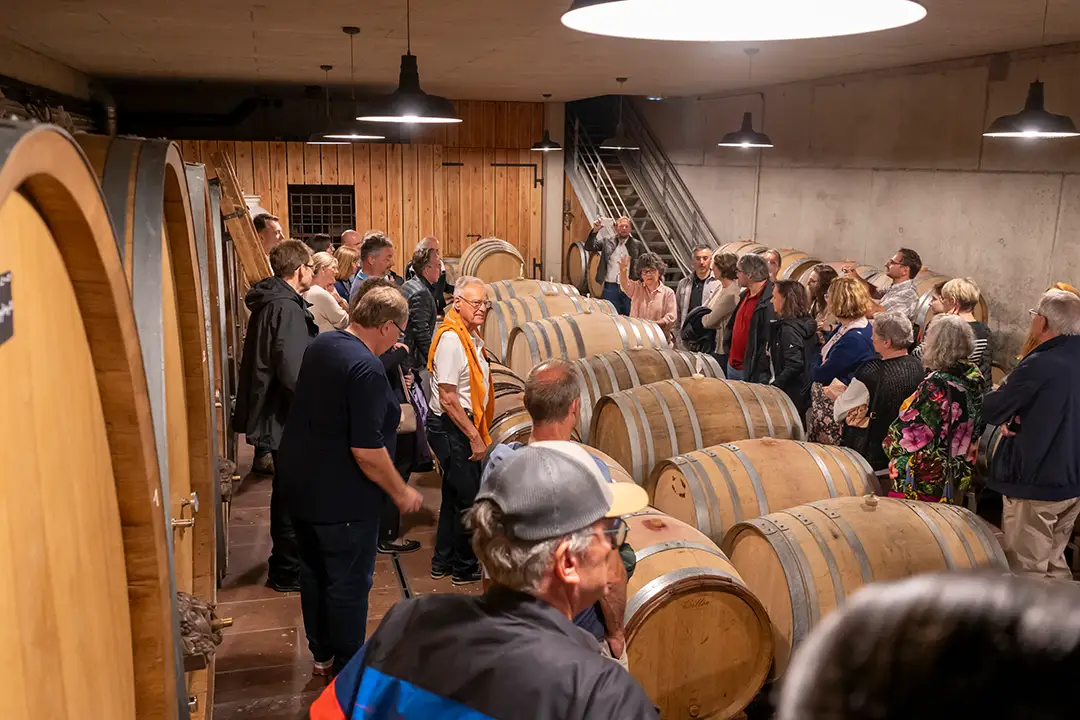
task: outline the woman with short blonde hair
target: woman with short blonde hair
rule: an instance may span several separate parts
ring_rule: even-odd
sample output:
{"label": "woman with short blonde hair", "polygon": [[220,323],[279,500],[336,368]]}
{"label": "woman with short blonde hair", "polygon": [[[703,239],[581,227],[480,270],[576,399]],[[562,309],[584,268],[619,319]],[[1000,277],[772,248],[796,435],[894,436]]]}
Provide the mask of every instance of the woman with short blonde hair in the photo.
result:
{"label": "woman with short blonde hair", "polygon": [[334,257],[337,262],[337,269],[335,277],[335,287],[340,297],[348,299],[351,295],[351,288],[352,280],[360,266],[360,257],[357,249],[343,245],[336,250]]}
{"label": "woman with short blonde hair", "polygon": [[347,303],[337,290],[335,278],[339,273],[339,265],[334,256],[327,252],[319,252],[312,255],[310,265],[314,276],[311,287],[304,294],[304,299],[311,304],[310,310],[321,333],[337,329],[344,329],[349,323]]}
{"label": "woman with short blonde hair", "polygon": [[836,279],[830,284],[826,298],[829,312],[839,320],[846,320],[850,321],[865,317],[867,312],[872,307],[872,300],[864,285],[853,277],[841,277]]}
{"label": "woman with short blonde hair", "polygon": [[984,378],[989,380],[992,372],[993,344],[992,335],[989,327],[975,318],[974,312],[981,298],[981,292],[975,281],[970,278],[955,278],[943,283],[939,289],[935,288],[935,301],[931,306],[935,313],[928,323],[923,340],[912,354],[920,359],[924,357],[926,342],[926,335],[938,317],[953,315],[967,322],[974,335],[974,344],[970,359],[979,369]]}

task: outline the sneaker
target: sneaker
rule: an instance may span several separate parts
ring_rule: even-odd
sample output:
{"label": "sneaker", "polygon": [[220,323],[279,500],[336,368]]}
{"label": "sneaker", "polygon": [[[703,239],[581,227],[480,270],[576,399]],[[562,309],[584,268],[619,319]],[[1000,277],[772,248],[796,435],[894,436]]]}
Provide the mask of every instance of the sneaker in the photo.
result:
{"label": "sneaker", "polygon": [[438,568],[433,566],[431,570],[430,577],[433,579],[441,579],[451,575],[451,571],[448,569]]}
{"label": "sneaker", "polygon": [[322,662],[318,661],[314,662],[312,673],[313,676],[328,677],[332,674],[332,670],[334,662],[333,658]]}
{"label": "sneaker", "polygon": [[251,472],[257,474],[270,476],[274,475],[275,471],[273,462],[273,458],[271,454],[267,454],[256,458],[253,461]]}
{"label": "sneaker", "polygon": [[402,554],[409,553],[419,550],[421,546],[419,541],[405,539],[394,542],[380,542],[377,547],[377,552],[381,554],[389,554],[398,553]]}
{"label": "sneaker", "polygon": [[463,586],[473,584],[480,582],[482,578],[482,574],[479,568],[465,575],[453,575],[452,580],[452,584],[455,586]]}
{"label": "sneaker", "polygon": [[300,587],[298,579],[283,582],[267,578],[266,586],[276,591],[281,593],[300,592]]}

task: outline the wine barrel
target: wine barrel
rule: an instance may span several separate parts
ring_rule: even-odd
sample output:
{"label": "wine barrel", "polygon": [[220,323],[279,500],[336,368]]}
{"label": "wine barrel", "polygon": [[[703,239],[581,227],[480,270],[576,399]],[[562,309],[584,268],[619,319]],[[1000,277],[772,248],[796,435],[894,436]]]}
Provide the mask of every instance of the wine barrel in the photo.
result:
{"label": "wine barrel", "polygon": [[452,258],[448,257],[442,259],[446,275],[446,284],[449,289],[452,289],[456,283],[456,280],[461,276],[460,267],[460,258]]}
{"label": "wine barrel", "polygon": [[597,298],[601,298],[604,288],[603,283],[596,280],[599,264],[601,258],[600,253],[591,253],[588,262],[587,273],[586,275],[591,296]]}
{"label": "wine barrel", "polygon": [[487,238],[473,243],[462,253],[458,270],[460,276],[474,276],[488,283],[503,280],[520,278],[524,276],[524,261],[517,249],[511,243],[495,238]]}
{"label": "wine barrel", "polygon": [[877,478],[864,458],[848,448],[772,438],[746,440],[705,448],[663,460],[656,465],[643,487],[649,492],[651,504],[661,511],[693,526],[718,543],[722,542],[725,532],[738,522],[816,500],[880,493]]}
{"label": "wine barrel", "polygon": [[599,398],[610,393],[677,377],[688,377],[696,374],[723,379],[724,371],[712,355],[666,349],[644,349],[622,350],[594,355],[577,360],[572,363],[581,393],[581,413],[578,426],[580,435],[588,442],[593,409]]}
{"label": "wine barrel", "polygon": [[975,479],[984,484],[993,479],[994,457],[1000,445],[1004,438],[999,425],[988,425],[979,439],[976,459],[973,470]]}
{"label": "wine barrel", "polygon": [[595,312],[586,314],[564,315],[525,323],[511,330],[504,358],[513,371],[525,378],[536,365],[553,358],[573,360],[600,353],[641,347],[656,348],[668,348],[668,342],[660,326],[653,322],[636,318]]}
{"label": "wine barrel", "polygon": [[802,281],[807,277],[814,266],[818,265],[821,261],[805,252],[796,249],[784,248],[779,250],[781,257],[781,263],[777,275],[777,280],[791,280]]}
{"label": "wine barrel", "polygon": [[744,708],[757,693],[767,678],[774,649],[766,610],[721,550],[702,534],[683,523],[651,508],[625,518],[630,529],[627,540],[636,553],[637,565],[627,587],[626,629],[629,670],[659,709],[662,718],[731,718]]}
{"label": "wine barrel", "polygon": [[[527,443],[532,432],[532,420],[524,405],[524,392],[507,389],[501,395],[497,394],[495,400],[494,418],[489,432],[491,436],[493,445],[513,442]],[[570,438],[577,443],[580,439],[575,431]]]}
{"label": "wine barrel", "polygon": [[566,284],[521,278],[514,280],[505,280],[487,283],[488,299],[494,302],[539,295],[557,295],[580,296],[578,288]]}
{"label": "wine barrel", "polygon": [[517,375],[507,367],[501,363],[489,361],[489,366],[491,378],[491,384],[495,391],[497,397],[510,392],[524,392],[524,380]]}
{"label": "wine barrel", "polygon": [[820,500],[736,524],[727,533],[721,546],[748,586],[763,603],[773,624],[777,675],[787,667],[791,652],[826,615],[841,605],[850,594],[865,584],[902,578],[928,572],[986,567],[1007,571],[1007,561],[988,524],[963,507],[869,496]]}
{"label": "wine barrel", "polygon": [[55,127],[0,121],[0,226],[8,230],[0,247],[0,404],[8,409],[0,423],[0,506],[6,509],[0,549],[9,589],[0,596],[0,633],[4,671],[0,684],[7,718],[84,718],[91,701],[95,718],[177,718],[181,691],[172,586],[149,399],[133,309],[113,229],[95,177],[76,141]]}
{"label": "wine barrel", "polygon": [[[98,174],[126,266],[150,398],[163,495],[168,501],[167,518],[171,527],[170,544],[176,588],[213,602],[217,588],[215,498],[219,488],[211,426],[212,406],[202,282],[186,173],[177,144],[168,141],[82,135],[77,138]],[[189,673],[187,687],[206,687],[213,672],[213,666]]]}
{"label": "wine barrel", "polygon": [[[928,317],[933,296],[933,289],[937,284],[953,279],[952,276],[941,274],[929,269],[922,269],[915,279],[916,289],[919,296],[919,301],[916,307],[914,322],[922,328],[926,327]],[[973,312],[975,319],[984,323],[988,321],[989,314],[985,296],[980,295],[980,299]]]}
{"label": "wine barrel", "polygon": [[633,479],[627,471],[616,461],[608,455],[593,447],[587,445],[583,445],[584,449],[592,455],[606,464],[613,480],[619,482],[634,483]]}
{"label": "wine barrel", "polygon": [[[865,265],[857,265],[855,269],[856,274],[879,290],[884,290],[891,286],[892,280],[880,269],[873,266]],[[840,276],[844,261],[835,261],[828,263]],[[804,282],[808,280],[808,274],[804,278]]]}
{"label": "wine barrel", "polygon": [[616,316],[617,312],[612,303],[608,301],[566,294],[542,294],[496,301],[488,312],[481,330],[486,346],[506,358],[510,334],[512,330],[526,323],[566,314],[585,314],[594,312]]}
{"label": "wine barrel", "polygon": [[700,377],[665,380],[636,388],[615,392],[600,398],[595,405],[589,436],[591,444],[610,455],[630,471],[636,482],[643,485],[654,466],[661,460],[687,452],[727,442],[768,436],[802,440],[804,436],[801,420],[789,397],[781,390],[770,386]]}
{"label": "wine barrel", "polygon": [[584,249],[584,242],[574,242],[568,247],[565,260],[564,273],[568,283],[583,293],[589,293],[591,289],[589,281],[589,267],[590,253]]}
{"label": "wine barrel", "polygon": [[720,253],[733,253],[740,257],[746,254],[759,254],[768,249],[768,246],[749,240],[745,240],[723,244],[716,250]]}

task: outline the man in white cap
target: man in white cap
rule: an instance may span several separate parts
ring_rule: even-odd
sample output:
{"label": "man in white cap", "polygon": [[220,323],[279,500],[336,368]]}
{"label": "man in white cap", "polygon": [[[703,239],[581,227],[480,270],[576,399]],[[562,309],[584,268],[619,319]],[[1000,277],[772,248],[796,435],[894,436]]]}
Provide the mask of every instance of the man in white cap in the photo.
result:
{"label": "man in white cap", "polygon": [[473,548],[495,583],[484,596],[427,595],[399,602],[384,618],[378,630],[310,709],[312,719],[348,716],[353,708],[363,708],[368,719],[493,718],[652,720],[659,715],[640,686],[623,667],[600,655],[595,637],[574,625],[571,618],[600,599],[605,590],[610,556],[625,539],[628,527],[620,517],[645,508],[648,498],[643,488],[627,483],[611,483],[607,469],[577,443],[543,440],[521,449],[485,477],[467,520],[473,533]]}

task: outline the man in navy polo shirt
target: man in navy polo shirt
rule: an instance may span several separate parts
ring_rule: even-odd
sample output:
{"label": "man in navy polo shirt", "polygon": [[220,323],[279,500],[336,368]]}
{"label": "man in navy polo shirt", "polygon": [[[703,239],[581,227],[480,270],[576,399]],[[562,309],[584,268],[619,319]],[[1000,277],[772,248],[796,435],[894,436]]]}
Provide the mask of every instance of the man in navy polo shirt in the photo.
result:
{"label": "man in navy polo shirt", "polygon": [[345,330],[323,333],[309,346],[301,367],[294,397],[281,442],[278,467],[299,544],[301,602],[306,634],[315,662],[314,673],[324,675],[344,665],[363,644],[366,630],[368,594],[372,584],[381,509],[387,493],[403,514],[418,511],[422,496],[402,480],[392,461],[400,415],[400,403],[392,391],[379,356],[395,345],[408,320],[408,305],[398,290],[377,279],[369,281],[380,285],[361,293],[350,314],[351,323]]}

